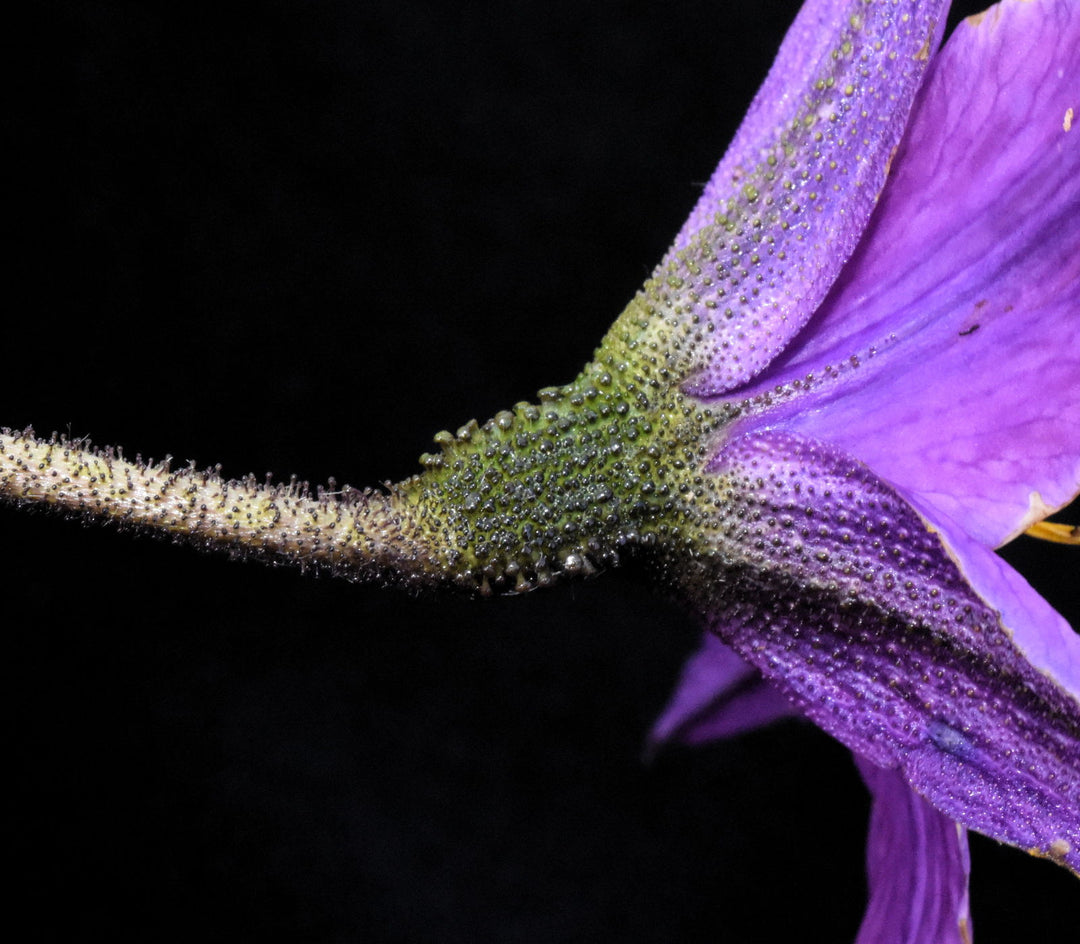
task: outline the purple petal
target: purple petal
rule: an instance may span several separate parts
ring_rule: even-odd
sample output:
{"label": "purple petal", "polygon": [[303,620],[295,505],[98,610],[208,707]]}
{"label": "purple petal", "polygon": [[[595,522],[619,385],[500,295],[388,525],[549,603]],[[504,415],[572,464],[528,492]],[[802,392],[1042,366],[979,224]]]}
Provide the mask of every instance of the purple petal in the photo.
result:
{"label": "purple petal", "polygon": [[697,373],[685,389],[700,395],[716,395],[752,378],[782,350],[820,304],[859,239],[885,181],[891,154],[898,142],[945,17],[947,0],[914,0],[869,4],[859,0],[808,0],[746,120],[679,236],[637,303],[697,325],[687,368]]}
{"label": "purple petal", "polygon": [[[1032,666],[1080,702],[1080,635],[1030,587],[1026,580],[1001,558],[967,535],[959,525],[922,503],[918,497],[907,496],[908,501],[940,537],[947,551],[968,583],[981,598],[992,602],[1009,634],[1012,643]],[[1075,757],[1080,762],[1080,743]]]}
{"label": "purple petal", "polygon": [[[781,401],[797,382],[805,395],[762,418],[772,426],[784,411],[800,409],[788,428],[856,454],[883,476],[954,519],[985,545],[999,545],[1071,500],[1080,488],[1080,4],[1064,0],[1004,3],[962,24],[933,65],[868,234],[824,306],[795,345],[741,396]],[[1069,107],[1077,114],[1077,127],[1067,130]]]}
{"label": "purple petal", "polygon": [[1080,640],[1054,611],[1004,563],[941,516],[923,518],[903,496],[860,463],[833,448],[773,430],[727,442],[709,468],[718,485],[708,542],[696,558],[713,560],[717,572],[696,575],[689,584],[712,629],[823,728],[876,765],[901,769],[908,782],[935,807],[968,827],[1080,869]]}
{"label": "purple petal", "polygon": [[673,740],[692,745],[734,736],[783,718],[799,715],[797,710],[775,687],[761,678],[760,673],[711,633],[705,632],[700,649],[686,662],[673,696],[654,724],[648,740],[648,751]]}
{"label": "purple petal", "polygon": [[896,771],[882,769],[856,756],[857,765],[873,797],[867,849],[869,903],[855,944],[926,944],[972,944],[968,896],[969,859],[966,829],[941,814],[915,794]]}

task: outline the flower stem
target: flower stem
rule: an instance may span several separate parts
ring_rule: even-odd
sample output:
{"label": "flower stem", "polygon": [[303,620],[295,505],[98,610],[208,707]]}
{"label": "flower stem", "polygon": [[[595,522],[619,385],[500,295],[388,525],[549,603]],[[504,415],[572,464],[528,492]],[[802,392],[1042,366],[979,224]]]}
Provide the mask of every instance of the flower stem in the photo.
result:
{"label": "flower stem", "polygon": [[225,481],[217,470],[171,469],[169,460],[158,463],[126,460],[118,450],[93,448],[85,440],[37,439],[31,430],[18,433],[0,429],[0,500],[17,504],[48,505],[84,517],[169,535],[205,548],[224,549],[237,556],[328,571],[350,579],[419,586],[442,582],[443,573],[416,523],[403,491],[392,487],[388,492],[347,488],[337,492],[319,487],[313,495],[305,484],[263,484],[250,477]]}

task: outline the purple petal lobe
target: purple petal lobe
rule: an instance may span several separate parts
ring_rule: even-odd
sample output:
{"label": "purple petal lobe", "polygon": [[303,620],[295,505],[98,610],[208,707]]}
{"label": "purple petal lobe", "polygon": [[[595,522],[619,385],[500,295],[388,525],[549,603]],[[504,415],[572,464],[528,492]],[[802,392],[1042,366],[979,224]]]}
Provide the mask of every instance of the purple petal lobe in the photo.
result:
{"label": "purple petal lobe", "polygon": [[705,193],[639,301],[646,308],[671,312],[698,325],[689,391],[702,395],[716,395],[752,378],[782,350],[820,304],[861,235],[886,178],[891,154],[899,140],[916,92],[938,38],[948,4],[943,0],[897,0],[868,4],[860,0],[809,0],[784,44],[777,63],[752,106],[750,115],[706,188]]}
{"label": "purple petal lobe", "polygon": [[798,711],[774,686],[762,679],[760,673],[711,633],[704,633],[701,648],[687,661],[672,699],[653,725],[648,744],[650,750],[672,740],[692,745],[733,736],[787,717],[798,716]]}
{"label": "purple petal lobe", "polygon": [[897,771],[880,768],[856,756],[856,762],[873,798],[867,849],[869,903],[855,944],[925,944],[972,944],[968,896],[969,858],[966,830],[915,794]]}
{"label": "purple petal lobe", "polygon": [[727,441],[709,467],[717,488],[711,523],[694,561],[712,563],[687,581],[711,629],[821,726],[877,766],[900,769],[909,783],[938,809],[969,827],[1080,869],[1080,637],[1015,573],[943,517],[924,518],[908,500],[863,465],[836,449],[774,430]]}
{"label": "purple petal lobe", "polygon": [[1080,488],[1080,132],[1068,122],[1069,109],[1080,116],[1080,5],[1070,0],[1008,1],[961,25],[932,66],[867,235],[823,306],[797,341],[751,388],[738,392],[759,407],[799,394],[761,418],[773,426],[784,412],[799,410],[788,428],[831,443],[861,458],[886,478],[948,515],[984,544],[996,546],[1071,500]]}
{"label": "purple petal lobe", "polygon": [[932,522],[946,549],[973,590],[982,598],[992,602],[1009,634],[1013,644],[1030,664],[1080,701],[1080,638],[1062,617],[1039,597],[1024,578],[999,557],[968,536],[960,526],[923,504],[918,497],[908,496],[908,501],[926,520]]}

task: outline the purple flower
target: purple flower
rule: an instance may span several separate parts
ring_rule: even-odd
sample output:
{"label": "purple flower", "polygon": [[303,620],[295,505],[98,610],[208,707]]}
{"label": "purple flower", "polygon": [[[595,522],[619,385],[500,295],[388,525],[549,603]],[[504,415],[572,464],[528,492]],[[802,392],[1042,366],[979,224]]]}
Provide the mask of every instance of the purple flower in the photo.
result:
{"label": "purple flower", "polygon": [[[858,941],[969,941],[966,827],[1080,870],[1080,638],[993,550],[1073,498],[1080,484],[1080,152],[1072,121],[1080,103],[1080,6],[1063,0],[1006,1],[962,23],[922,78],[912,61],[922,31],[944,15],[944,4],[877,5],[865,11],[868,31],[848,36],[852,4],[811,0],[803,9],[747,119],[668,258],[671,277],[694,282],[694,310],[714,328],[713,357],[691,384],[695,396],[739,413],[717,443],[707,468],[726,484],[707,548],[724,563],[720,581],[712,564],[691,591],[710,630],[653,733],[653,745],[672,739],[696,743],[727,736],[791,713],[802,713],[850,747],[874,799],[868,851],[871,898]],[[792,173],[768,195],[794,213],[764,237],[748,233],[728,243],[737,305],[725,325],[724,281],[703,285],[694,272],[703,227],[719,212],[729,230],[751,212],[725,196],[741,185],[761,205],[760,169],[789,155]],[[814,99],[838,48],[859,62],[849,104]],[[799,141],[786,151],[770,142],[786,134]],[[889,56],[874,57],[875,44],[884,37]]]}
{"label": "purple flower", "polygon": [[992,550],[1028,529],[1075,544],[1075,536],[1042,521],[1080,490],[1080,150],[1073,127],[1080,70],[1080,10],[1072,0],[1010,0],[963,24],[940,55],[946,0],[808,0],[741,129],[667,257],[618,319],[579,378],[492,418],[440,434],[421,474],[380,491],[269,485],[93,450],[86,442],[0,432],[0,497],[15,503],[45,503],[246,555],[408,586],[455,585],[474,592],[523,591],[636,557],[700,618],[709,633],[652,736],[653,747],[673,739],[700,744],[791,715],[809,718],[850,748],[874,799],[868,859],[871,895],[859,941],[968,941],[966,828],[1080,869],[1080,641],[1060,617]]}

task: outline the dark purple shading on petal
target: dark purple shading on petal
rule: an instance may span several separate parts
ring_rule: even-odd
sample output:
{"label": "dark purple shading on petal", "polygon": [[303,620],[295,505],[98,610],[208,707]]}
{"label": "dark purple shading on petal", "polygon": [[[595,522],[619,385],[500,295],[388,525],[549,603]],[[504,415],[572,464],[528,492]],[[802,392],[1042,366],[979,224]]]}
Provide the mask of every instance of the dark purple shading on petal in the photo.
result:
{"label": "dark purple shading on petal", "polygon": [[917,496],[905,496],[909,502],[938,535],[948,553],[971,588],[983,599],[991,602],[1009,633],[1012,644],[1035,669],[1080,701],[1080,638],[1071,626],[1033,590],[1026,580],[1001,558],[967,535],[960,526],[921,503]]}
{"label": "dark purple shading on petal", "polygon": [[970,865],[966,830],[915,794],[897,771],[880,768],[856,756],[857,765],[873,797],[867,847],[869,902],[855,944],[972,944],[968,894]]}
{"label": "dark purple shading on petal", "polygon": [[650,752],[670,740],[693,745],[736,735],[787,717],[798,716],[798,710],[774,686],[762,679],[760,673],[714,635],[708,632],[703,635],[701,648],[687,660],[671,700],[657,719],[650,733],[647,747]]}
{"label": "dark purple shading on petal", "polygon": [[700,571],[687,581],[710,627],[823,728],[876,765],[901,769],[908,782],[942,812],[978,831],[1080,869],[1080,640],[1042,599],[990,551],[971,541],[958,549],[893,489],[864,465],[831,447],[769,430],[727,442],[709,467],[720,487],[706,539],[714,573]]}
{"label": "dark purple shading on petal", "polygon": [[899,141],[915,95],[939,39],[948,6],[946,0],[891,0],[868,4],[860,0],[808,0],[743,126],[668,255],[661,263],[641,303],[695,318],[706,327],[695,344],[694,375],[685,389],[700,395],[717,395],[752,378],[779,354],[820,304],[859,239],[885,181],[890,156]]}
{"label": "dark purple shading on petal", "polygon": [[1080,5],[1073,0],[1008,1],[961,25],[934,63],[867,235],[827,301],[794,345],[742,397],[758,397],[758,410],[770,399],[785,401],[757,418],[830,443],[862,459],[878,473],[951,517],[982,543],[996,547],[1071,499],[1080,489]]}

